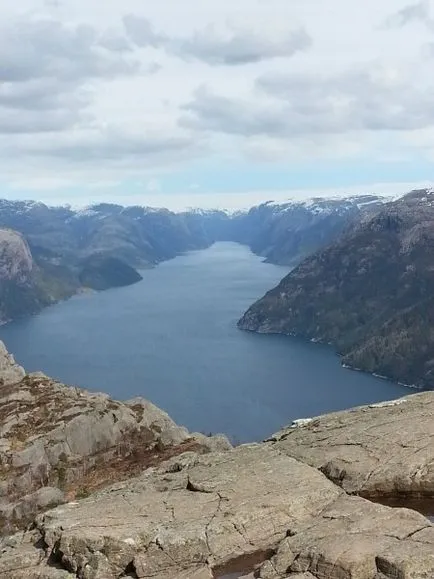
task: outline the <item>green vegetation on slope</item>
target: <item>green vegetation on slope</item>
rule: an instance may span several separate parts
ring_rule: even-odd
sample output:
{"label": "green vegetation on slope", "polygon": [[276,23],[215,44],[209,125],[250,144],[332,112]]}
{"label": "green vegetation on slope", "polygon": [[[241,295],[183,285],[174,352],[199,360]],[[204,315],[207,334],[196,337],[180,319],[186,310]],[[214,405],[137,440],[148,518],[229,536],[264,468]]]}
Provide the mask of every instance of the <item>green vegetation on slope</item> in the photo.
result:
{"label": "green vegetation on slope", "polygon": [[426,191],[416,191],[396,202],[386,205],[382,211],[343,236],[335,243],[305,260],[274,289],[250,308],[239,322],[240,328],[259,332],[295,334],[311,339],[333,344],[344,357],[343,362],[354,367],[387,376],[406,383],[434,387],[434,195]]}
{"label": "green vegetation on slope", "polygon": [[131,285],[138,282],[142,279],[141,275],[133,268],[117,258],[97,255],[87,259],[79,275],[79,279],[82,286],[96,290],[105,290],[110,288]]}

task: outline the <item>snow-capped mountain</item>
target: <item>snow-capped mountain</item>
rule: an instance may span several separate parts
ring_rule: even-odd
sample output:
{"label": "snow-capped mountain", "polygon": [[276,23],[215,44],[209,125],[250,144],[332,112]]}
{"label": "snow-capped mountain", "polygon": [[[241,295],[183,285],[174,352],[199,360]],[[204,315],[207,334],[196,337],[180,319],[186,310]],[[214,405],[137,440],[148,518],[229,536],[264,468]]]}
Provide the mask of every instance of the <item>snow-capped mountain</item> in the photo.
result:
{"label": "snow-capped mountain", "polygon": [[176,213],[167,210],[136,206],[128,207],[106,203],[75,210],[68,206],[51,207],[39,202],[0,200],[0,228],[9,228],[22,234],[30,249],[43,290],[47,294],[47,301],[54,301],[72,294],[82,286],[92,284],[99,289],[140,279],[133,269],[156,264],[190,250],[205,248],[217,241],[232,241],[246,244],[256,253],[275,263],[296,264],[305,256],[336,239],[347,227],[361,219],[366,213],[375,211],[385,200],[378,197],[364,196],[332,199],[319,198],[306,201],[268,202],[244,212],[231,213],[220,210],[192,210]]}
{"label": "snow-capped mountain", "polygon": [[383,197],[365,195],[359,196],[328,198],[315,198],[301,201],[295,200],[289,200],[285,202],[274,202],[270,201],[251,209],[244,219],[245,239],[255,253],[263,255],[269,262],[294,265],[306,256],[334,240],[349,226],[366,215],[376,211],[390,199]]}

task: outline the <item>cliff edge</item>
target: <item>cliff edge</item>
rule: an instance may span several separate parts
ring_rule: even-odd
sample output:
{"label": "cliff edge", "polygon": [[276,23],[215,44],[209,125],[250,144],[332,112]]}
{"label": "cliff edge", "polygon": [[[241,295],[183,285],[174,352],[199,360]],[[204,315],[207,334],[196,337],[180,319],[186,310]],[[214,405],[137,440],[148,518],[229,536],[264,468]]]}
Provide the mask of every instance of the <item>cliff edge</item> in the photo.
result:
{"label": "cliff edge", "polygon": [[434,575],[434,527],[426,516],[408,508],[394,508],[374,502],[388,498],[434,498],[434,393],[417,394],[395,401],[298,421],[262,444],[248,444],[232,449],[225,439],[193,435],[176,425],[165,413],[143,399],[121,404],[106,396],[66,387],[40,374],[26,375],[3,350],[0,364],[7,377],[0,389],[0,453],[3,538],[0,542],[0,576],[5,579],[115,579],[125,577],[164,579],[207,579],[245,576],[267,579],[432,579]]}

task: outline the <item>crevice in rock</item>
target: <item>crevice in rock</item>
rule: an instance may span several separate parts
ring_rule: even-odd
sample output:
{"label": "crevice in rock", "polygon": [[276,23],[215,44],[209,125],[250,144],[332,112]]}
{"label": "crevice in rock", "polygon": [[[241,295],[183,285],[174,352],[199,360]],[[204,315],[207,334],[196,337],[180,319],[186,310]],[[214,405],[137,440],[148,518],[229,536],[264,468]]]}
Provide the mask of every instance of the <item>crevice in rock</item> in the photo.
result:
{"label": "crevice in rock", "polygon": [[218,503],[215,511],[205,527],[205,536],[207,548],[210,555],[212,554],[212,551],[210,546],[209,537],[209,529],[212,523],[218,514],[221,508],[221,505],[223,498],[219,493],[218,495]]}
{"label": "crevice in rock", "polygon": [[126,567],[124,570],[122,577],[127,577],[133,579],[138,579],[138,577],[135,566],[133,561],[131,561]]}
{"label": "crevice in rock", "polygon": [[203,487],[197,485],[191,481],[190,477],[188,477],[187,480],[186,490],[193,492],[198,492],[208,494],[212,494],[216,491],[206,489]]}
{"label": "crevice in rock", "polygon": [[155,540],[155,544],[160,551],[169,559],[172,564],[174,564],[175,568],[179,568],[179,564],[165,549],[163,545],[160,541],[158,537]]}
{"label": "crevice in rock", "polygon": [[[72,570],[68,568],[63,564],[63,554],[59,548],[59,542],[57,542],[51,550],[46,563],[48,567],[70,571]],[[48,548],[47,544],[45,548]]]}

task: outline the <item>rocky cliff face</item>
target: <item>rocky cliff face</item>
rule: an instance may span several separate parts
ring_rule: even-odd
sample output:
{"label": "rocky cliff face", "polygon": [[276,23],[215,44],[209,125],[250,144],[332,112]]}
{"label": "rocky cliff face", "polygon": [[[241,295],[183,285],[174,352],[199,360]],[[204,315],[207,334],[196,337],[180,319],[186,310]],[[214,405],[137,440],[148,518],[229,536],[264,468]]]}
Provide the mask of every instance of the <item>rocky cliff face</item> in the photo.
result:
{"label": "rocky cliff face", "polygon": [[148,467],[187,450],[201,452],[214,448],[229,448],[230,444],[223,438],[208,438],[200,434],[192,435],[184,428],[179,427],[162,411],[144,399],[136,399],[128,403],[114,401],[104,394],[95,394],[60,384],[41,374],[26,375],[0,343],[0,375],[2,382],[0,386],[0,534],[26,526],[39,511],[89,493],[110,483],[128,478]]}
{"label": "rocky cliff face", "polygon": [[344,356],[344,363],[365,370],[387,376],[406,383],[434,387],[434,360],[432,354],[434,343],[433,325],[434,315],[434,260],[432,250],[434,238],[434,194],[425,190],[411,193],[398,201],[387,205],[373,217],[364,221],[333,244],[306,259],[275,288],[249,310],[238,324],[242,329],[270,333],[297,334],[311,339],[334,344]]}
{"label": "rocky cliff face", "polygon": [[[0,427],[1,503],[0,576],[4,579],[115,579],[125,577],[164,579],[210,579],[241,576],[254,571],[254,576],[264,579],[428,579],[434,576],[434,527],[423,514],[404,508],[392,508],[371,502],[386,498],[434,497],[434,393],[418,394],[402,400],[295,422],[266,442],[231,449],[225,439],[192,435],[174,424],[166,414],[142,399],[124,403],[59,384],[40,374],[27,376],[2,349],[0,359],[3,384],[0,388]],[[25,529],[11,535],[12,529]]]}
{"label": "rocky cliff face", "polygon": [[24,238],[20,233],[7,229],[0,229],[0,324],[19,316],[34,313],[50,302],[50,298],[39,284],[40,273],[33,260],[30,249]]}
{"label": "rocky cliff face", "polygon": [[29,279],[31,275],[33,267],[33,259],[28,245],[22,235],[12,230],[2,229],[0,232],[0,280],[21,283],[26,283]]}

